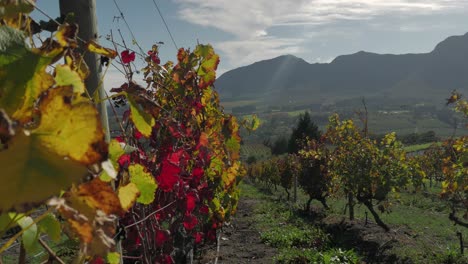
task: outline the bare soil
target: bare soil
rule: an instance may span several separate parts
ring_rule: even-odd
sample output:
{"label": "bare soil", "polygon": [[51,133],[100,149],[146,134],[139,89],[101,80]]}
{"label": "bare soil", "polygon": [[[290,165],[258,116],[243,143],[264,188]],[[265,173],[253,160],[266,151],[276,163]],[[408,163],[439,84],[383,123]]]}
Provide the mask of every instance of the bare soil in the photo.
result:
{"label": "bare soil", "polygon": [[273,258],[277,253],[277,249],[274,248],[262,243],[259,231],[255,229],[252,217],[253,213],[252,212],[255,205],[258,201],[253,199],[242,197],[239,202],[237,212],[230,224],[223,228],[219,241],[219,252],[217,249],[216,245],[209,248],[203,249],[202,256],[198,261],[198,263],[215,263],[217,257],[217,263],[222,264],[232,264],[255,263],[263,264],[264,263],[273,263]]}

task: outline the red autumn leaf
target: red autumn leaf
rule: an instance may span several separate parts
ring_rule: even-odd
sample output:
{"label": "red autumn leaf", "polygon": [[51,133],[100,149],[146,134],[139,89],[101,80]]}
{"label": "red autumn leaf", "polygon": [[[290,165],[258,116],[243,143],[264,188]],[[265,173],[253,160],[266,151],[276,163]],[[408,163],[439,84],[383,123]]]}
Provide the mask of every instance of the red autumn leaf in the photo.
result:
{"label": "red autumn leaf", "polygon": [[195,216],[191,215],[187,215],[184,217],[184,221],[183,224],[185,229],[188,230],[192,230],[198,224],[198,220]]}
{"label": "red autumn leaf", "polygon": [[192,173],[192,177],[197,180],[197,181],[201,179],[204,174],[204,172],[203,168],[197,167],[193,169]]}
{"label": "red autumn leaf", "polygon": [[170,236],[169,232],[164,230],[158,230],[160,229],[156,230],[155,238],[156,244],[159,248],[160,247],[170,238]]}
{"label": "red autumn leaf", "polygon": [[139,140],[142,136],[142,133],[136,129],[135,130],[134,135],[135,139]]}
{"label": "red autumn leaf", "polygon": [[129,50],[124,50],[126,51],[122,51],[121,54],[122,62],[125,64],[129,64],[129,63],[134,61],[135,59],[135,52],[131,52],[130,54]]}
{"label": "red autumn leaf", "polygon": [[118,160],[119,165],[122,167],[127,167],[130,163],[130,156],[129,154],[125,154],[121,156],[120,157]]}
{"label": "red autumn leaf", "polygon": [[204,214],[208,214],[209,212],[209,207],[206,205],[202,205],[200,208],[200,213]]}
{"label": "red autumn leaf", "polygon": [[191,192],[187,194],[186,199],[186,208],[187,212],[191,213],[194,209],[195,209],[198,198],[196,194],[192,192]]}
{"label": "red autumn leaf", "polygon": [[180,164],[181,158],[184,158],[184,151],[182,150],[180,150],[169,154],[167,160],[171,163],[176,166],[179,166]]}
{"label": "red autumn leaf", "polygon": [[182,136],[182,134],[175,128],[171,126],[169,128],[168,126],[169,132],[170,130],[171,135],[177,139],[181,138]]}
{"label": "red autumn leaf", "polygon": [[162,167],[160,175],[157,178],[159,188],[163,190],[165,192],[169,192],[173,189],[175,184],[179,181],[179,175],[180,171],[181,171],[179,167],[173,164],[167,160],[162,161]]}
{"label": "red autumn leaf", "polygon": [[105,264],[105,262],[102,257],[97,257],[89,263],[93,264]]}
{"label": "red autumn leaf", "polygon": [[153,62],[157,64],[160,64],[160,59],[157,52],[152,51],[148,51],[148,54]]}
{"label": "red autumn leaf", "polygon": [[115,139],[120,143],[124,143],[124,139],[123,136],[117,136]]}
{"label": "red autumn leaf", "polygon": [[201,232],[197,232],[193,235],[195,239],[195,243],[198,244],[200,244],[201,243],[203,239],[203,235],[205,235]]}
{"label": "red autumn leaf", "polygon": [[152,61],[157,64],[160,64],[160,59],[157,55],[153,54],[151,57]]}

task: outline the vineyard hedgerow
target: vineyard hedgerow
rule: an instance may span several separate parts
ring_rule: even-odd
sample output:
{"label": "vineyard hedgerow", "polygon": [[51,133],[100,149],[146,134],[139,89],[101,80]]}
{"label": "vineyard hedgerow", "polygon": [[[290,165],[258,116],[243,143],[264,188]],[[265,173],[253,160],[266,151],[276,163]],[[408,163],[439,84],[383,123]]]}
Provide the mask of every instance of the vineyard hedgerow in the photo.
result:
{"label": "vineyard hedgerow", "polygon": [[[0,4],[0,163],[2,167],[0,190],[0,238],[9,229],[17,225],[23,229],[0,248],[0,253],[6,250],[16,238],[21,237],[21,245],[28,254],[33,254],[41,247],[49,249],[40,235],[46,234],[58,240],[63,231],[69,238],[80,240],[80,249],[75,254],[77,263],[88,261],[100,263],[104,257],[110,263],[119,263],[121,257],[134,259],[144,263],[179,263],[195,245],[215,240],[217,231],[235,211],[239,195],[237,186],[243,173],[239,152],[240,146],[239,125],[235,117],[223,113],[217,94],[212,87],[219,58],[210,45],[199,45],[192,51],[179,48],[176,64],[169,62],[161,66],[156,44],[145,57],[146,66],[143,70],[147,87],[136,84],[132,78],[132,62],[135,58],[135,53],[127,49],[120,51],[103,48],[92,40],[85,43],[78,39],[76,25],[64,23],[38,47],[29,13],[34,8],[28,3],[14,1]],[[97,53],[111,60],[117,57],[128,77],[127,82],[112,90],[115,102],[129,106],[123,117],[121,134],[109,143],[105,142],[104,135],[93,97],[87,94],[83,81],[89,74],[79,49]],[[115,237],[122,237],[123,250],[117,251]],[[259,126],[254,117],[248,129]],[[49,251],[50,258],[59,260],[58,256]],[[48,204],[48,210],[34,212]]]}

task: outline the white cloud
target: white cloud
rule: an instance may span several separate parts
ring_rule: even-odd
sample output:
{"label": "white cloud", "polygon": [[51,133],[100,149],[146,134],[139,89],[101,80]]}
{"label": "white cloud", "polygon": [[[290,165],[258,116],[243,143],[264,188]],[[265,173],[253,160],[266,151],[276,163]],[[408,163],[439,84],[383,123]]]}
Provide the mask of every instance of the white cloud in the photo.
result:
{"label": "white cloud", "polygon": [[[227,41],[217,43],[216,48],[226,54],[228,61],[237,65],[245,65],[257,61],[271,58],[277,56],[287,54],[296,54],[302,51],[301,45],[303,40],[302,39],[288,38],[282,38],[267,36],[256,37],[256,38]],[[221,61],[221,65],[223,68],[225,64]]]}
{"label": "white cloud", "polygon": [[[179,6],[178,14],[180,19],[202,26],[214,28],[232,34],[232,40],[215,43],[217,48],[224,52],[228,59],[229,66],[234,67],[253,62],[260,59],[283,54],[300,52],[303,48],[301,46],[310,35],[310,31],[321,30],[335,23],[346,21],[367,21],[382,16],[392,14],[398,16],[404,16],[427,15],[444,12],[459,12],[468,8],[468,0],[435,0],[431,1],[425,0],[174,0]],[[292,27],[286,30],[303,32],[305,36],[292,38],[270,33],[274,27]],[[407,31],[416,30],[417,24],[410,27],[401,26],[401,30]]]}

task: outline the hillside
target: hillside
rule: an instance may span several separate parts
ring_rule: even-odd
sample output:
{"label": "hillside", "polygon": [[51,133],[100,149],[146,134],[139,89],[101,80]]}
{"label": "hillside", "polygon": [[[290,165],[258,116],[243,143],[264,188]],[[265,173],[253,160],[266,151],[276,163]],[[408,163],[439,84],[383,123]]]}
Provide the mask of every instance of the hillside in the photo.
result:
{"label": "hillside", "polygon": [[394,101],[408,103],[423,102],[442,103],[454,88],[460,91],[468,90],[468,33],[462,36],[452,36],[441,42],[429,53],[396,55],[388,54],[379,54],[362,51],[349,55],[339,56],[330,63],[319,63],[311,64],[300,58],[290,55],[286,55],[268,60],[261,61],[229,71],[220,76],[216,82],[216,88],[220,93],[223,101],[235,101],[244,100],[261,101],[268,104],[333,103],[345,99],[367,97],[385,102]]}

